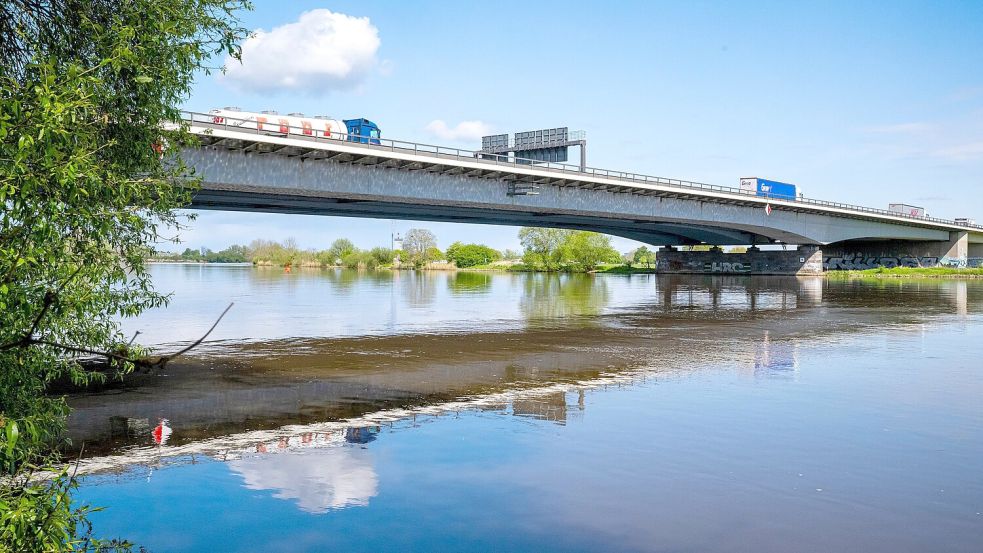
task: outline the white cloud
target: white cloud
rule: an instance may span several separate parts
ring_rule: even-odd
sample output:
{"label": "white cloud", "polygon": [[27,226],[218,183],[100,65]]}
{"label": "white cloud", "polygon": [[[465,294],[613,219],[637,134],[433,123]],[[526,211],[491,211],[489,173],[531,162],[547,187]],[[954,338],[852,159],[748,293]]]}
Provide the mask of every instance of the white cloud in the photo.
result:
{"label": "white cloud", "polygon": [[367,17],[359,18],[332,12],[326,9],[317,9],[303,13],[297,21],[273,28],[269,33],[260,29],[242,44],[242,64],[230,57],[226,59],[227,72],[221,79],[240,89],[251,92],[267,93],[283,91],[300,92],[316,95],[335,90],[346,90],[358,86],[378,63],[376,55],[380,45],[378,30]]}
{"label": "white cloud", "polygon": [[449,127],[445,121],[437,119],[431,122],[424,129],[431,134],[441,139],[448,140],[480,140],[481,137],[491,134],[493,128],[488,124],[478,120],[468,121],[462,121],[453,127]]}

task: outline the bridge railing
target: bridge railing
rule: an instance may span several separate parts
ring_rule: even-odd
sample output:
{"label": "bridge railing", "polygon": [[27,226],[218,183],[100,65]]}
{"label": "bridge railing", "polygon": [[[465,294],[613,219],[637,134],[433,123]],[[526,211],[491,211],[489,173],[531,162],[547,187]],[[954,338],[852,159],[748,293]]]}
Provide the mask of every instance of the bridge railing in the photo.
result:
{"label": "bridge railing", "polygon": [[344,142],[368,149],[407,153],[443,159],[449,159],[507,166],[513,168],[533,168],[573,177],[586,175],[631,183],[647,184],[689,190],[718,192],[758,198],[765,198],[788,203],[832,208],[868,214],[887,216],[968,228],[983,229],[983,225],[958,223],[945,219],[914,215],[882,209],[802,197],[791,198],[732,187],[612,170],[588,167],[582,170],[578,165],[554,162],[546,162],[518,157],[430,144],[361,136],[355,134],[335,133],[325,136],[323,132],[308,127],[286,126],[287,132],[279,131],[285,127],[271,120],[263,123],[271,128],[259,129],[254,119],[229,117],[197,112],[185,111],[181,115],[185,122],[199,126],[247,132],[263,136],[286,137],[324,143]]}

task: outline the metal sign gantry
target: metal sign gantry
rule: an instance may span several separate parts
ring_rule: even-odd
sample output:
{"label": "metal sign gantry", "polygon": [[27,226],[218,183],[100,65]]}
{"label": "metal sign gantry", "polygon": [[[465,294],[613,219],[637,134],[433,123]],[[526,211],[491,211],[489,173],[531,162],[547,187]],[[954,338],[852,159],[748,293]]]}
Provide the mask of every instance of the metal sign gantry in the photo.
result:
{"label": "metal sign gantry", "polygon": [[583,171],[586,167],[586,133],[582,131],[569,131],[567,127],[557,128],[518,132],[510,139],[508,134],[491,135],[482,137],[482,147],[480,152],[491,156],[508,156],[512,154],[518,163],[534,164],[538,162],[562,163],[568,160],[568,148],[572,146],[580,146],[580,167]]}

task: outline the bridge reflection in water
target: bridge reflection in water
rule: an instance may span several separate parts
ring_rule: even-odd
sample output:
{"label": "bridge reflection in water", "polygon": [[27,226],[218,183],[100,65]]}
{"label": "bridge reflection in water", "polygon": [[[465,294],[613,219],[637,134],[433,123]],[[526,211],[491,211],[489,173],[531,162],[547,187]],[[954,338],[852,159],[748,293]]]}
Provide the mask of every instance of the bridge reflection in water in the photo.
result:
{"label": "bridge reflection in water", "polygon": [[[73,442],[87,444],[82,473],[124,473],[136,466],[152,467],[192,461],[198,454],[225,461],[250,489],[267,489],[311,512],[363,504],[377,492],[370,453],[360,447],[394,424],[471,409],[488,410],[562,424],[584,412],[584,390],[725,367],[756,378],[795,377],[801,348],[822,348],[845,335],[888,325],[917,333],[936,316],[977,314],[983,306],[983,287],[964,282],[863,281],[781,278],[646,276],[617,279],[578,276],[502,275],[471,277],[453,274],[397,279],[408,302],[417,304],[436,294],[419,293],[434,287],[466,296],[489,293],[500,280],[522,293],[516,298],[523,322],[513,330],[493,325],[487,330],[261,341],[218,345],[168,368],[167,375],[136,383],[133,388],[69,397],[74,410],[69,426]],[[150,425],[167,418],[171,432],[166,443],[154,446]],[[626,298],[618,291],[635,279],[652,292]],[[343,481],[333,480],[340,472],[358,477]],[[373,276],[385,285],[396,278]]]}

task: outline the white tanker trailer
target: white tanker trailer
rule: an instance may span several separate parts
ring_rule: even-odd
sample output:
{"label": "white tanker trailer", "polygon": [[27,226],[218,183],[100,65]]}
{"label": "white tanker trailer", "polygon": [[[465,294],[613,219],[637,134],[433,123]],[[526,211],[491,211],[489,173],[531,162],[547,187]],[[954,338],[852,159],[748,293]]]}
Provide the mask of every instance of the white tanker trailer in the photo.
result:
{"label": "white tanker trailer", "polygon": [[338,120],[325,116],[308,117],[301,113],[279,114],[275,111],[249,112],[233,107],[226,107],[221,109],[213,109],[208,112],[212,119],[212,123],[245,128],[273,134],[294,134],[364,143],[380,144],[380,129],[376,124],[364,118]]}

